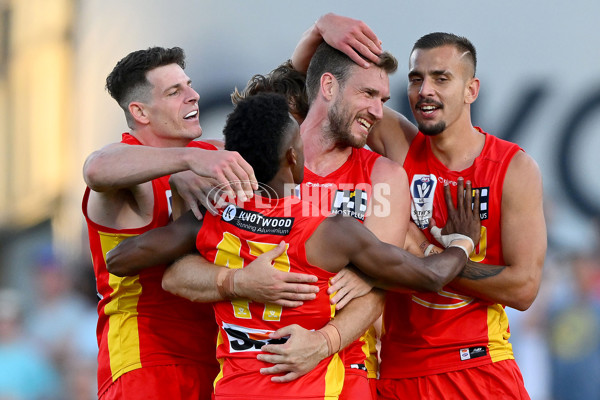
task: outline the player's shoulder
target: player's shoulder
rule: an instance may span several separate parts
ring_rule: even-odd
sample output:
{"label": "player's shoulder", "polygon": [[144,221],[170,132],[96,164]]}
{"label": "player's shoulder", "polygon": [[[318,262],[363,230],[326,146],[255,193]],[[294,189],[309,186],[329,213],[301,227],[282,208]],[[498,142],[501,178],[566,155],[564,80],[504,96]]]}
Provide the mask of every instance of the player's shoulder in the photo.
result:
{"label": "player's shoulder", "polygon": [[405,170],[403,166],[397,162],[390,159],[386,157],[381,156],[375,161],[371,175],[372,180],[387,181],[392,180],[394,181],[407,179],[407,175]]}

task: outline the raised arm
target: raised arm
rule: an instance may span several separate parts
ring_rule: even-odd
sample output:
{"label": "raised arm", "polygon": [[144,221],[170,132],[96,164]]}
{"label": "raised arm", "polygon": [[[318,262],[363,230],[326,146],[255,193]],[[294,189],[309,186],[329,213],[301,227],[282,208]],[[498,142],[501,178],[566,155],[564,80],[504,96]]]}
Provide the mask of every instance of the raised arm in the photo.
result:
{"label": "raised arm", "polygon": [[404,116],[398,112],[393,110],[384,105],[383,119],[374,126],[367,139],[368,146],[374,151],[402,165],[404,162],[409,148],[412,141],[418,132],[417,127]]}
{"label": "raised arm", "polygon": [[[526,310],[532,304],[539,290],[547,245],[547,236],[543,210],[543,196],[542,179],[538,166],[530,156],[523,152],[518,152],[509,165],[503,188],[501,211],[502,215],[501,223],[503,255],[506,265],[502,266],[487,265],[469,262],[462,274],[451,284],[473,296],[506,305],[519,310]],[[522,196],[522,182],[527,182],[527,196]]]}
{"label": "raised arm", "polygon": [[157,148],[159,147],[129,145],[121,143],[115,143],[106,146],[90,155],[85,161],[83,171],[85,183],[95,192],[107,192],[132,187],[149,181],[156,178],[186,170],[190,170],[196,174],[205,177],[215,179],[218,184],[222,185],[225,191],[242,196],[251,197],[257,185],[252,168],[238,153],[221,150],[215,151],[189,147]]}
{"label": "raised arm", "polygon": [[381,42],[374,33],[364,22],[331,13],[328,13],[319,18],[302,36],[294,51],[291,59],[295,69],[301,72],[306,73],[311,59],[318,46],[323,40],[333,47],[349,56],[356,63],[366,68],[370,65],[363,57],[376,63],[382,51]]}

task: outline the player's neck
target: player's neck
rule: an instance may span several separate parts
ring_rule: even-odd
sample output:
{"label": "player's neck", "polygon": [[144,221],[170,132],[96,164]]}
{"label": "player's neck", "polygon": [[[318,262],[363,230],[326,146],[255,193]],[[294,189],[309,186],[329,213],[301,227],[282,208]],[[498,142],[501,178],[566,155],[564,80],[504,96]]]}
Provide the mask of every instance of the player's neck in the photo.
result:
{"label": "player's neck", "polygon": [[455,171],[461,171],[470,167],[481,153],[485,144],[485,135],[480,132],[470,124],[466,127],[459,127],[453,126],[448,128],[443,132],[438,135],[431,137],[431,148],[435,156],[441,162],[449,169]]}
{"label": "player's neck", "polygon": [[325,137],[322,132],[321,126],[305,126],[303,123],[301,132],[304,148],[304,153],[305,167],[314,173],[321,176],[325,176],[341,167],[347,160],[350,156],[353,148],[349,147],[340,148],[334,141]]}

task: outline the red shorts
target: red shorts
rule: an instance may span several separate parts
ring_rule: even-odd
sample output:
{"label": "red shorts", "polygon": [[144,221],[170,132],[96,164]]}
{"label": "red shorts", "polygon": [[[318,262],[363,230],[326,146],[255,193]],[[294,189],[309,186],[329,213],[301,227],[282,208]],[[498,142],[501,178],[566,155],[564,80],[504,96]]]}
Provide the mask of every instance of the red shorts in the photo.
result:
{"label": "red shorts", "polygon": [[525,389],[521,372],[514,360],[506,360],[484,365],[445,373],[413,378],[389,379],[379,379],[377,385],[379,399],[388,399],[392,400],[411,399],[433,400],[442,399],[477,399],[530,400],[529,396]]}
{"label": "red shorts", "polygon": [[339,400],[355,400],[376,399],[376,393],[372,391],[373,387],[370,382],[374,379],[368,379],[366,371],[359,370],[346,367],[345,372],[344,383],[342,391],[339,397]]}
{"label": "red shorts", "polygon": [[166,366],[155,366],[140,368],[126,373],[113,382],[104,393],[99,396],[99,400],[163,400],[167,399],[188,400],[208,400],[212,399],[214,375],[195,365],[168,365]]}

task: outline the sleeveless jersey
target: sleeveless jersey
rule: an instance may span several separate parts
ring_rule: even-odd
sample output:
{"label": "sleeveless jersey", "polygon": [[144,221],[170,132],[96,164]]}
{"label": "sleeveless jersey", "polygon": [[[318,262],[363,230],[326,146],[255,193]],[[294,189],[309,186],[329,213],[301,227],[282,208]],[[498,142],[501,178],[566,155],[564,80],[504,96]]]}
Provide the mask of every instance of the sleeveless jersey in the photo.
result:
{"label": "sleeveless jersey", "polygon": [[[164,291],[161,285],[165,264],[146,269],[134,276],[120,278],[107,272],[105,261],[106,253],[128,237],[138,235],[157,227],[167,225],[170,220],[170,198],[169,175],[153,180],[154,206],[152,221],[146,226],[133,229],[113,229],[96,224],[88,216],[87,208],[90,191],[87,187],[81,204],[88,228],[88,234],[99,300],[98,309],[97,339],[99,348],[98,361],[98,394],[103,393],[109,385],[125,373],[142,367],[175,364],[196,364],[215,376],[218,372],[214,349],[216,337],[216,328],[213,321],[214,317],[211,305],[192,302]],[[143,145],[133,136],[125,133],[121,142],[132,145]],[[213,145],[193,140],[189,146],[198,147],[210,150],[217,150]]]}
{"label": "sleeveless jersey", "polygon": [[[437,293],[404,294],[387,292],[384,313],[384,332],[382,339],[380,378],[394,379],[435,374],[477,366],[508,359],[514,359],[511,345],[508,340],[510,335],[508,320],[503,306],[470,297],[448,286]],[[503,183],[508,166],[513,157],[520,149],[518,145],[502,140],[477,129],[486,136],[484,148],[471,167],[459,172],[447,169],[434,155],[430,146],[430,139],[421,133],[416,136],[411,145],[404,164],[409,178],[412,204],[411,217],[422,229],[432,243],[437,243],[426,229],[432,216],[438,226],[444,226],[448,217],[444,197],[444,182],[450,182],[453,198],[456,198],[457,179],[461,177],[472,182],[472,188],[480,190],[481,240],[470,257],[472,261],[504,266],[501,244],[501,207]]]}
{"label": "sleeveless jersey", "polygon": [[[304,167],[304,179],[300,189],[301,198],[319,205],[320,213],[324,215],[341,213],[352,216],[363,224],[368,204],[372,195],[371,174],[374,165],[380,155],[364,148],[357,149],[353,148],[350,156],[342,166],[333,172],[325,176],[320,176]],[[369,378],[377,378],[377,351],[375,347],[376,343],[374,329],[370,328],[365,334],[341,351],[345,366],[351,370],[368,370]]]}
{"label": "sleeveless jersey", "polygon": [[310,330],[319,329],[333,317],[334,309],[330,304],[327,292],[329,279],[335,275],[312,265],[306,260],[305,243],[326,216],[312,216],[306,203],[292,196],[281,199],[269,199],[257,195],[239,207],[232,204],[227,206],[219,217],[207,213],[197,237],[197,248],[206,259],[224,267],[233,268],[243,268],[259,255],[272,249],[283,239],[286,243],[286,251],[274,261],[274,268],[284,271],[313,274],[317,276],[319,291],[315,299],[295,308],[285,308],[272,304],[257,303],[242,298],[214,303],[215,316],[219,330],[217,357],[221,365],[221,370],[215,382],[215,399],[337,399],[342,387],[344,372],[343,365],[337,353],[320,362],[314,370],[290,383],[272,383],[270,375],[261,375],[259,369],[273,365],[256,359],[261,347],[268,343],[284,343],[286,339],[270,340],[269,333],[294,323]]}

